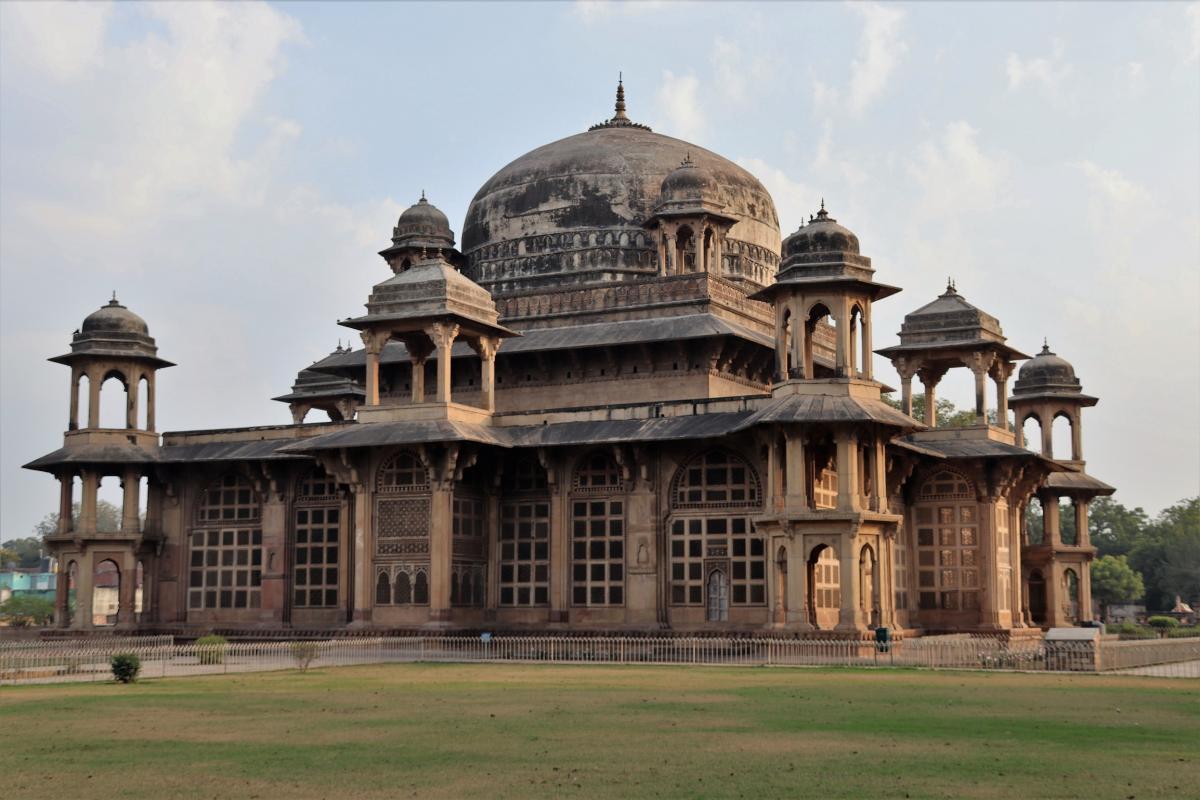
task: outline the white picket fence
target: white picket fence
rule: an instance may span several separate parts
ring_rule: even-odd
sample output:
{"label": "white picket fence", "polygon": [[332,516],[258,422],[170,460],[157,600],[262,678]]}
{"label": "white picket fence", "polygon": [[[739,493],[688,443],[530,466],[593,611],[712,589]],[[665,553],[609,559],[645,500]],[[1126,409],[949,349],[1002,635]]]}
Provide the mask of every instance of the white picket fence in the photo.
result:
{"label": "white picket fence", "polygon": [[693,637],[559,637],[498,635],[490,637],[475,636],[344,638],[299,643],[288,641],[254,642],[233,641],[223,645],[176,644],[171,637],[93,637],[86,639],[0,643],[0,683],[30,683],[110,680],[110,656],[131,651],[141,659],[143,678],[297,669],[302,656],[311,656],[312,667],[413,662],[457,662],[591,664],[675,664],[745,666],[828,666],[1059,671],[1129,671],[1178,677],[1200,677],[1200,640],[1170,640],[1102,643],[1099,654],[1089,642],[1047,643],[1037,639],[1009,641],[983,637],[943,637],[911,638],[882,647],[868,641],[798,639]]}

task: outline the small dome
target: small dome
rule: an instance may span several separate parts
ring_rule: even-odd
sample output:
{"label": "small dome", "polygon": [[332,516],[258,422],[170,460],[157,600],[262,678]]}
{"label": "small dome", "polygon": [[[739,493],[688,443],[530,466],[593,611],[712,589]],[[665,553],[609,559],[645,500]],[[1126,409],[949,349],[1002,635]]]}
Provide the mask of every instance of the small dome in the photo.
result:
{"label": "small dome", "polygon": [[148,335],[148,327],[146,322],[140,317],[119,303],[114,294],[110,302],[84,319],[81,328],[81,333],[85,334],[119,333],[126,333]]}
{"label": "small dome", "polygon": [[859,240],[853,232],[838,223],[826,212],[823,199],[820,211],[807,225],[803,225],[796,231],[784,239],[782,248],[784,257],[808,253],[831,252],[846,252],[854,254],[860,254]]}
{"label": "small dome", "polygon": [[660,193],[660,204],[670,203],[715,201],[717,189],[716,183],[711,174],[706,168],[695,165],[689,156],[675,169],[666,176],[662,182]]}
{"label": "small dome", "polygon": [[397,245],[413,243],[452,248],[454,244],[454,235],[451,229],[446,215],[428,201],[422,191],[422,196],[417,203],[410,207],[401,214],[393,232],[393,243]]}
{"label": "small dome", "polygon": [[1020,368],[1013,392],[1017,394],[1049,390],[1080,392],[1081,386],[1073,367],[1068,361],[1054,353],[1048,348],[1048,343],[1045,343],[1040,353]]}

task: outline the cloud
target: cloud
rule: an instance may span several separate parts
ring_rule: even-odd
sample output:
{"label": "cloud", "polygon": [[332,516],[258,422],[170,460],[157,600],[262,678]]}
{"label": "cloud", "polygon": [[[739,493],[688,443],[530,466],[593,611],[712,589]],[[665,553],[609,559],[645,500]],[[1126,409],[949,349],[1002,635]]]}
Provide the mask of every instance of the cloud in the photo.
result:
{"label": "cloud", "polygon": [[1015,53],[1011,53],[1007,56],[1006,69],[1009,91],[1015,91],[1027,84],[1035,84],[1051,95],[1057,94],[1072,72],[1072,67],[1064,59],[1064,43],[1056,37],[1052,44],[1052,52],[1050,57],[1038,57],[1023,59]]}
{"label": "cloud", "polygon": [[706,127],[706,119],[699,100],[699,81],[695,75],[675,75],[671,70],[664,70],[662,81],[658,90],[656,108],[665,118],[665,132],[669,135],[684,139],[695,140],[701,138]]}
{"label": "cloud", "polygon": [[576,0],[572,8],[574,14],[588,23],[608,20],[620,16],[635,16],[655,12],[664,8],[668,4],[663,0]]}
{"label": "cloud", "polygon": [[725,100],[737,104],[743,104],[749,101],[754,91],[770,85],[772,77],[778,72],[778,59],[763,52],[761,47],[755,47],[749,57],[738,43],[718,35],[713,42],[711,62],[716,89]]}
{"label": "cloud", "polygon": [[891,76],[907,49],[907,45],[900,37],[905,11],[893,6],[885,6],[874,3],[853,3],[850,8],[862,17],[864,25],[860,38],[858,54],[851,64],[851,77],[848,95],[848,107],[856,114],[860,113],[883,93]]}
{"label": "cloud", "polygon": [[978,131],[965,121],[959,120],[948,124],[939,138],[927,141],[918,147],[915,157],[909,161],[908,171],[923,191],[918,207],[923,214],[940,216],[948,215],[952,216],[962,211],[993,208],[1005,201],[1004,195],[1009,168],[1005,157],[985,153],[978,144]]}
{"label": "cloud", "polygon": [[742,157],[735,160],[737,164],[757,177],[767,189],[773,199],[784,236],[799,226],[802,221],[807,219],[819,206],[821,195],[817,190],[800,181],[794,179],[782,170],[769,164],[761,159],[752,157]]}
{"label": "cloud", "polygon": [[48,1],[44,2],[13,2],[0,5],[0,18],[3,22],[5,47],[11,50],[11,57],[45,73],[57,82],[71,80],[100,65],[104,40],[113,9],[112,2],[89,2],[85,3]]}

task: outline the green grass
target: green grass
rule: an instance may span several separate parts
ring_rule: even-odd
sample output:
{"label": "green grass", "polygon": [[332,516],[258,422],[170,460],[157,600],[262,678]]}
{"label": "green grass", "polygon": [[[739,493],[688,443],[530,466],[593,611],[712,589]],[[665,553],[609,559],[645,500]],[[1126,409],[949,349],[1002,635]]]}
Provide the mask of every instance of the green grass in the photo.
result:
{"label": "green grass", "polygon": [[763,797],[1132,798],[1197,796],[1200,768],[1195,749],[1200,723],[1200,681],[1062,675],[801,669],[464,665],[391,665],[140,682],[132,685],[88,684],[0,688],[0,766],[5,796],[25,798],[203,798],[588,797]]}

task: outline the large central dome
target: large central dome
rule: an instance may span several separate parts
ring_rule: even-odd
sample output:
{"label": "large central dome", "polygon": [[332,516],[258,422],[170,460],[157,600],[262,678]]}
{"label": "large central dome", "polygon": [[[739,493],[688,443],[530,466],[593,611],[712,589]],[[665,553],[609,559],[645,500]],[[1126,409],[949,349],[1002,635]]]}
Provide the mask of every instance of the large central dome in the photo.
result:
{"label": "large central dome", "polygon": [[[469,277],[497,294],[532,289],[632,279],[657,273],[656,249],[643,225],[652,216],[664,178],[687,159],[711,175],[717,200],[736,221],[727,235],[724,258],[731,275],[775,274],[780,252],[779,224],[772,198],[754,176],[731,161],[688,142],[655,133],[626,119],[620,97],[616,117],[585,132],[542,146],[514,160],[486,182],[471,201],[464,224],[462,242]],[[739,267],[736,260],[753,262]]]}

